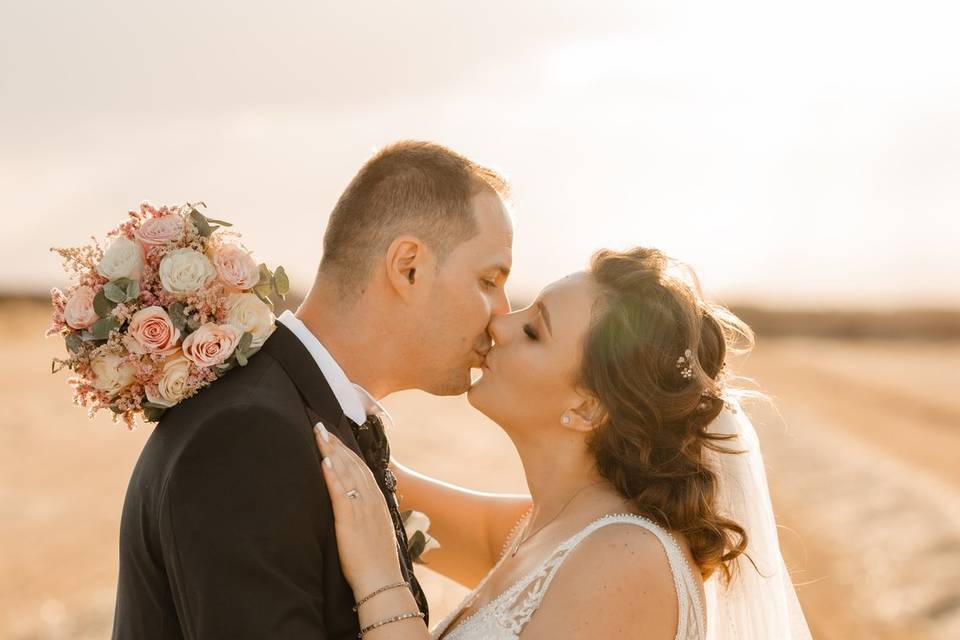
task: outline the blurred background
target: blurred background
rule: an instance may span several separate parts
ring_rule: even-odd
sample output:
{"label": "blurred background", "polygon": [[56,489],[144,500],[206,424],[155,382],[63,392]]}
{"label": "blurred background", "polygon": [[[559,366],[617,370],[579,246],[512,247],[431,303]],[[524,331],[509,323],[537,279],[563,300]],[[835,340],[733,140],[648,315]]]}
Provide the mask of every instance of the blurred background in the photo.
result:
{"label": "blurred background", "polygon": [[[232,221],[262,262],[285,265],[299,295],[311,282],[328,213],[349,179],[373,150],[403,137],[434,140],[503,171],[514,184],[515,264],[507,292],[519,307],[550,281],[583,267],[598,247],[656,246],[695,267],[709,296],[734,308],[758,333],[758,349],[735,367],[774,398],[752,408],[763,442],[785,555],[816,638],[944,639],[960,637],[960,442],[960,292],[957,246],[960,241],[960,47],[957,4],[931,1],[673,2],[375,2],[34,3],[0,0],[0,253],[10,268],[0,272],[0,639],[101,638],[109,635],[116,581],[118,520],[127,480],[150,426],[129,433],[103,416],[91,421],[71,403],[65,373],[50,375],[50,359],[64,352],[59,339],[44,340],[50,287],[67,284],[52,246],[74,246],[103,235],[144,199],[160,204],[205,200],[211,216]],[[397,425],[390,437],[399,460],[446,480],[483,490],[524,490],[522,470],[506,436],[459,398],[436,398],[406,391],[386,399]],[[466,591],[423,569],[437,621]]]}

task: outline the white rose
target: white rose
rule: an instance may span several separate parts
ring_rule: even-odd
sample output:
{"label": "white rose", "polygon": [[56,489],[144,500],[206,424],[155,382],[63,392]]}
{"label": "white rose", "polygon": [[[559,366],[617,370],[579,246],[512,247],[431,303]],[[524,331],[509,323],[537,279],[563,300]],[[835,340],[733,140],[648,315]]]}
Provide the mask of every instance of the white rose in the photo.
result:
{"label": "white rose", "polygon": [[216,270],[208,258],[202,254],[189,248],[180,248],[166,254],[161,261],[159,268],[159,276],[164,289],[173,295],[183,295],[195,291],[200,288],[216,275]]}
{"label": "white rose", "polygon": [[254,293],[235,293],[228,296],[226,302],[227,311],[226,318],[227,324],[237,328],[242,332],[248,332],[252,334],[252,348],[260,348],[275,329],[274,316],[272,310]]}
{"label": "white rose", "polygon": [[138,244],[122,236],[115,239],[107,249],[97,267],[98,273],[109,280],[115,280],[119,278],[129,278],[133,280],[139,280],[144,263],[144,259],[141,249]]}
{"label": "white rose", "polygon": [[100,348],[91,358],[90,365],[94,375],[93,386],[102,391],[106,392],[112,397],[118,393],[134,381],[135,367],[132,363],[121,364],[122,358],[118,355]]}
{"label": "white rose", "polygon": [[170,407],[182,400],[187,390],[187,380],[190,372],[189,361],[184,356],[180,355],[167,360],[164,364],[161,375],[157,383],[157,394],[153,393],[150,385],[146,385],[146,397],[152,403],[166,407]]}

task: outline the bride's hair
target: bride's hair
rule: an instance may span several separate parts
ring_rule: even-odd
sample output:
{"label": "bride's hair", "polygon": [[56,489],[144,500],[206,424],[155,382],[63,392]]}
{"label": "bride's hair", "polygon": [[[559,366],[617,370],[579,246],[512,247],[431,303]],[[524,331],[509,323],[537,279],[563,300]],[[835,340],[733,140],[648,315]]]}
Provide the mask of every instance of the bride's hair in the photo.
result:
{"label": "bride's hair", "polygon": [[711,450],[727,456],[736,454],[721,443],[726,437],[708,432],[708,426],[722,410],[724,362],[728,354],[747,352],[753,347],[753,331],[727,309],[704,301],[695,275],[656,249],[636,248],[623,252],[604,250],[593,255],[590,270],[599,290],[577,380],[578,386],[596,396],[603,410],[602,421],[587,441],[600,473],[636,505],[642,514],[668,529],[683,533],[704,579],[719,569],[729,580],[731,561],[746,550],[746,533],[738,523],[722,516],[716,507],[718,477],[707,459]]}

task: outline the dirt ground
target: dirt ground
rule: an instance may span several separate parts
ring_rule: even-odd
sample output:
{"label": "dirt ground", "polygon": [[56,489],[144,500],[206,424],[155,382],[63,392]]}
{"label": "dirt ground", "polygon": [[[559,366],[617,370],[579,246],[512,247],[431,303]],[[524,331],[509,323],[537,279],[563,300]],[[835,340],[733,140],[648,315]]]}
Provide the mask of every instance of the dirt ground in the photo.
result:
{"label": "dirt ground", "polygon": [[[847,342],[807,339],[763,340],[741,369],[774,397],[776,410],[762,403],[751,407],[762,441],[784,549],[815,637],[828,640],[857,638],[937,640],[960,637],[960,399],[954,387],[960,361],[960,343]],[[59,340],[43,340],[47,309],[32,303],[0,304],[3,356],[0,365],[0,639],[102,638],[109,635],[116,579],[118,518],[129,474],[150,428],[127,432],[104,416],[90,422],[71,402],[64,374],[50,375],[50,358],[61,353]],[[397,424],[390,437],[395,455],[406,464],[449,481],[484,490],[523,490],[523,472],[506,436],[459,398],[436,398],[409,391],[386,399]],[[423,576],[436,622],[463,597],[463,588],[424,569]]]}

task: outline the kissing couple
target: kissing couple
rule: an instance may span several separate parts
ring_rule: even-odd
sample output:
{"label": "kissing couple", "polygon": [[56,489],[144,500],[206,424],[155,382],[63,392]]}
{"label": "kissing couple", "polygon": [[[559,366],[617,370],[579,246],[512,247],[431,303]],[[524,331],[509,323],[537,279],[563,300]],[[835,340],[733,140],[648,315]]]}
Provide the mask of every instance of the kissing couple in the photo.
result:
{"label": "kissing couple", "polygon": [[[205,390],[168,410],[153,431],[134,469],[123,506],[120,536],[120,570],[113,634],[115,640],[231,639],[508,640],[632,638],[648,640],[767,640],[811,637],[782,559],[755,429],[739,403],[726,356],[752,345],[752,331],[729,311],[704,299],[693,279],[657,249],[600,250],[584,269],[546,286],[530,306],[512,312],[504,288],[511,269],[513,230],[507,205],[508,185],[498,173],[435,143],[406,141],[384,148],[366,162],[344,191],[330,216],[315,282],[296,314],[285,310],[259,353]],[[507,433],[522,460],[530,495],[483,494],[427,477],[391,458],[380,398],[412,387],[440,396],[462,395]],[[460,607],[431,628],[426,599],[414,573],[402,511],[426,512],[441,546],[430,551],[430,568],[472,589]]]}

